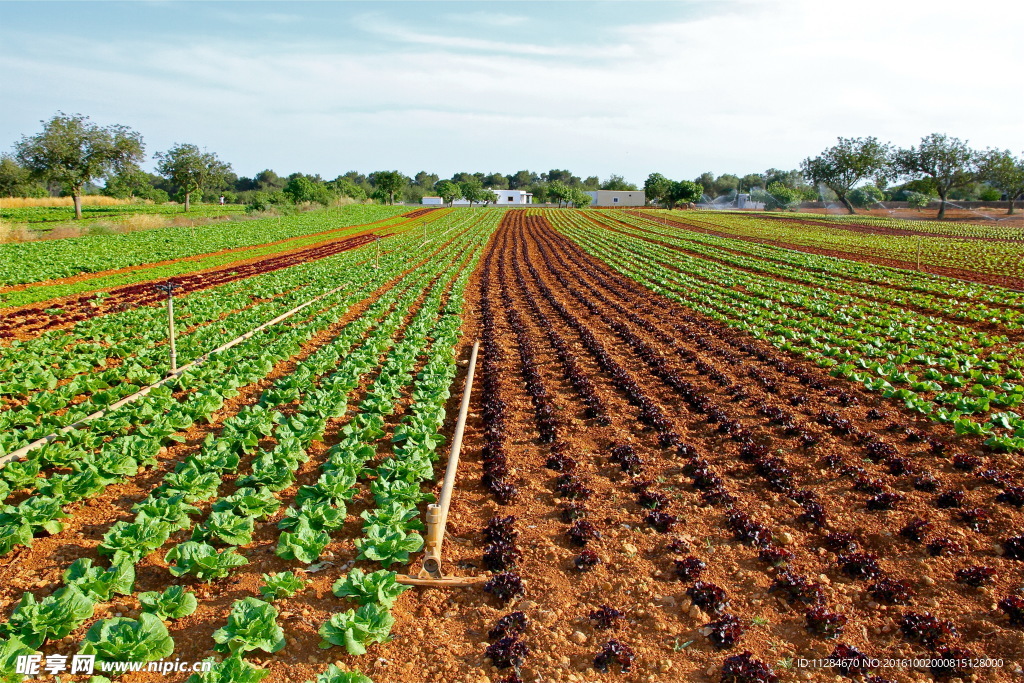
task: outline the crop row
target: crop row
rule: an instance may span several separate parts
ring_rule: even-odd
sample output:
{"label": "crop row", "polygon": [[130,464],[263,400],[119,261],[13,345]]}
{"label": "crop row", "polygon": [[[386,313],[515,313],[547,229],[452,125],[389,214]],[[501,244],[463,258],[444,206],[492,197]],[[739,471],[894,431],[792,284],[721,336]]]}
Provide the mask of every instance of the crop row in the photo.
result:
{"label": "crop row", "polygon": [[767,340],[782,349],[808,357],[837,375],[855,379],[868,389],[904,402],[906,406],[937,421],[951,423],[959,433],[990,436],[988,445],[1002,450],[1020,449],[1020,437],[1012,434],[1021,419],[1010,410],[1024,401],[1024,386],[1013,383],[1020,378],[1020,360],[992,350],[985,358],[976,350],[998,343],[1000,338],[949,324],[938,327],[914,313],[897,308],[861,305],[842,295],[800,289],[798,285],[757,277],[620,234],[601,233],[574,217],[560,218],[564,231],[600,257],[655,289],[713,318]]}

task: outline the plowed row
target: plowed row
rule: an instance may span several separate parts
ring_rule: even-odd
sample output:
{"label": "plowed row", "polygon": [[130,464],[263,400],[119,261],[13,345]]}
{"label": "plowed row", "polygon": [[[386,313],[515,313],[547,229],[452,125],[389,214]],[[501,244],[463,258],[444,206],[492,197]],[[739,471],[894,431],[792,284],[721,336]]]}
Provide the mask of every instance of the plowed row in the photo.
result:
{"label": "plowed row", "polygon": [[[482,559],[459,547],[459,563],[517,572],[525,584],[524,595],[461,614],[466,639],[482,641],[473,658],[440,653],[424,666],[451,658],[486,667],[487,632],[503,614],[520,609],[534,623],[521,638],[531,650],[520,673],[524,680],[592,680],[609,640],[632,650],[636,659],[619,680],[719,680],[724,659],[747,651],[789,679],[828,680],[842,671],[794,668],[795,660],[856,652],[884,659],[971,653],[1004,659],[1004,669],[976,669],[977,676],[1007,681],[1021,651],[1021,631],[1010,627],[995,602],[1016,590],[1020,564],[999,554],[998,541],[1014,534],[1024,520],[1018,508],[994,503],[993,473],[1008,479],[1014,463],[997,459],[975,464],[946,428],[917,422],[893,404],[833,379],[816,369],[705,320],[611,271],[551,228],[544,217],[509,211],[484,258],[479,305],[484,355],[476,418],[469,427],[468,452],[480,454],[478,469],[466,467],[450,533],[460,538],[510,515],[518,535],[509,561],[496,557],[493,544]],[[909,613],[949,620],[955,630],[941,643],[922,644],[902,634],[899,623]],[[930,674],[966,676],[969,671],[885,668],[873,672],[886,680],[913,681]],[[957,578],[957,571],[981,566],[995,569],[992,585],[974,589]],[[820,620],[840,614],[846,620],[840,636],[829,638],[813,630],[809,610]],[[743,632],[735,644],[714,643],[709,629],[729,623],[736,616]],[[602,631],[590,616],[605,605],[625,614],[615,628]],[[937,499],[944,491],[964,494],[956,507],[940,508]],[[915,543],[904,530],[919,517],[928,521]],[[686,568],[704,565],[699,581]],[[478,535],[476,553],[489,542]],[[943,551],[932,558],[929,544]]]}

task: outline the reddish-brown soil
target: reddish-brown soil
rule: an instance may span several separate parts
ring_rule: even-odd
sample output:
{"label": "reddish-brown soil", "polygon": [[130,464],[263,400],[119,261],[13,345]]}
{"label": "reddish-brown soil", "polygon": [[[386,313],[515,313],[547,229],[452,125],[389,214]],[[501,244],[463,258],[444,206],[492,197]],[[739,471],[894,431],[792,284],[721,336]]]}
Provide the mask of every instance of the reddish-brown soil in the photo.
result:
{"label": "reddish-brown soil", "polygon": [[[774,246],[792,250],[815,254],[909,270],[917,270],[917,266],[914,262],[871,256],[855,253],[788,243],[783,241],[735,234],[709,228],[703,222],[687,219],[677,220],[667,219],[659,215],[658,221],[672,226],[727,238]],[[922,270],[927,273],[969,281],[1021,290],[1024,290],[1024,278],[987,274],[945,266],[923,265]]]}
{"label": "reddish-brown soil", "polygon": [[[1003,667],[975,670],[978,680],[1012,681],[1024,655],[1024,631],[1011,627],[994,603],[1019,588],[1020,564],[1000,555],[997,543],[1020,532],[1024,516],[1018,508],[995,503],[995,475],[1021,484],[1014,457],[987,453],[972,439],[956,437],[950,429],[917,419],[902,408],[705,318],[622,277],[552,229],[544,218],[509,211],[470,283],[461,357],[477,335],[483,346],[445,548],[446,570],[460,575],[485,573],[483,527],[494,517],[513,516],[524,594],[506,602],[478,589],[413,589],[398,598],[393,643],[372,646],[366,657],[339,657],[346,667],[360,667],[378,683],[493,682],[511,675],[484,657],[497,618],[520,609],[532,622],[522,637],[530,651],[519,673],[524,681],[718,681],[723,659],[746,650],[773,667],[783,680],[842,681],[835,670],[794,667],[799,658],[825,657],[841,642],[877,657],[929,657],[923,646],[906,641],[897,624],[904,612],[927,612],[954,623],[959,634],[952,642],[979,656],[1003,658]],[[330,583],[349,566],[360,521],[354,518],[329,549],[335,565],[313,576],[313,588],[281,605],[288,647],[273,657],[254,657],[271,668],[270,682],[305,682],[339,656],[337,648],[320,653],[316,630],[328,614],[342,608],[330,594]],[[246,554],[253,564],[210,588],[200,612],[173,627],[182,659],[202,655],[233,600],[257,592],[259,572],[290,568],[273,556],[274,532],[263,528]],[[737,616],[746,629],[738,644],[719,651],[701,629],[718,615],[694,605],[673,563],[690,555],[707,564],[702,580],[720,586],[729,602],[722,611]],[[789,551],[788,571],[818,585],[824,606],[849,618],[842,636],[832,641],[808,632],[803,606],[771,587],[784,573],[759,557],[763,551]],[[908,605],[879,604],[867,580],[849,577],[825,534],[848,533],[857,550],[874,554],[883,576],[908,582],[915,592]],[[92,549],[100,537],[87,529],[57,563],[59,541],[40,540],[5,577],[4,602],[35,581],[48,586],[82,545]],[[571,541],[565,516],[571,502],[580,505],[600,536],[585,542],[600,560],[585,573],[573,566],[582,549]],[[932,522],[925,541],[948,537],[962,550],[934,558],[899,532],[915,516]],[[637,654],[630,673],[595,672],[594,655],[613,637]],[[996,569],[992,586],[971,588],[955,582],[954,572],[975,564]],[[603,604],[626,613],[618,628],[602,632],[587,616]],[[928,671],[898,666],[873,672],[899,683],[930,680]],[[878,490],[902,495],[892,510],[868,510],[867,501]],[[975,532],[962,521],[962,512],[982,507],[991,517],[986,528]],[[965,492],[962,509],[938,509],[934,497],[951,489]],[[676,519],[653,520],[639,503],[642,493]],[[310,483],[323,453],[319,446],[297,483]],[[971,472],[952,466],[957,452],[982,460]],[[166,573],[147,569],[139,589],[160,585]],[[927,474],[935,479],[936,492],[920,491],[914,480]],[[631,446],[630,459],[612,462],[614,446]],[[116,610],[131,613],[132,599],[123,599]],[[453,416],[459,393],[454,390],[448,413]]]}
{"label": "reddish-brown soil", "polygon": [[[11,310],[0,323],[0,338],[31,337],[44,331],[64,328],[76,322],[111,312],[158,304],[166,299],[166,295],[155,287],[174,283],[180,286],[174,294],[181,295],[222,285],[237,280],[336,255],[386,237],[392,233],[378,234],[366,233],[342,240],[319,245],[290,253],[277,255],[207,271],[199,271],[165,280],[139,283],[110,290],[102,297],[90,294],[47,302],[45,306],[34,305]],[[49,314],[46,309],[59,308],[59,313]]]}
{"label": "reddish-brown soil", "polygon": [[[895,623],[904,611],[930,611],[957,624],[964,647],[1017,662],[1023,638],[994,608],[994,599],[1014,590],[1016,566],[993,551],[993,540],[1016,532],[1020,513],[991,505],[992,488],[949,466],[950,445],[942,458],[931,454],[926,444],[904,441],[902,429],[913,428],[944,442],[953,438],[947,430],[918,422],[885,401],[842,385],[814,368],[720,328],[612,273],[546,227],[543,219],[510,212],[484,264],[498,354],[490,372],[499,378],[509,475],[519,494],[509,505],[500,505],[478,481],[480,470],[469,466],[462,470],[449,533],[478,540],[475,557],[462,545],[456,560],[480,565],[481,529],[491,516],[515,515],[526,595],[509,605],[457,595],[444,639],[478,642],[472,655],[425,653],[411,668],[482,666],[487,633],[500,615],[521,608],[535,622],[523,638],[533,650],[522,672],[524,680],[594,680],[593,656],[611,636],[636,650],[634,671],[615,680],[716,680],[724,656],[747,649],[782,672],[787,658],[829,655],[835,643],[807,633],[802,608],[767,590],[779,571],[758,559],[758,548],[736,540],[723,505],[706,503],[687,471],[697,459],[719,475],[735,506],[769,528],[776,544],[794,553],[791,570],[822,585],[826,604],[850,617],[841,641],[877,656],[923,655],[924,648],[904,642]],[[705,578],[728,591],[728,608],[750,627],[736,648],[719,653],[699,631],[713,617],[691,606],[685,583],[674,578],[673,560],[692,553],[708,564]],[[889,444],[897,456],[940,479],[939,489],[964,487],[972,504],[988,506],[994,521],[986,534],[967,530],[949,510],[935,510],[930,495],[913,489],[913,476],[889,474],[885,464],[864,461],[868,433]],[[569,543],[560,513],[568,502],[553,488],[559,474],[545,467],[553,453],[575,460],[573,474],[594,491],[584,503],[601,537],[588,543],[604,561],[583,574],[571,566],[580,549]],[[910,606],[878,605],[866,589],[869,582],[852,579],[838,569],[836,555],[823,547],[824,530],[851,533],[888,576],[911,581],[918,593]],[[915,513],[933,520],[932,537],[948,536],[965,545],[965,556],[932,559],[898,532]],[[668,535],[648,528],[634,488],[639,478],[669,499],[668,511],[681,519]],[[560,337],[593,384],[611,422],[602,425],[557,357],[553,336]],[[907,497],[892,512],[866,510],[867,495],[853,489],[856,477],[880,479],[884,487]],[[985,590],[955,584],[953,571],[971,563],[998,567],[996,585]],[[792,494],[810,491],[823,505],[829,518],[822,530],[796,520],[802,510]],[[596,630],[587,616],[602,603],[627,612],[623,628],[611,634]],[[608,461],[612,444],[631,444],[644,463],[635,478]],[[680,381],[725,413],[727,422],[713,422],[682,397]],[[845,437],[816,421],[823,410],[852,422],[861,436]],[[482,450],[486,426],[478,416],[469,426],[467,464]],[[740,452],[747,438],[780,460],[744,461]],[[778,474],[779,465],[791,472],[792,484],[774,489],[761,472]],[[831,681],[833,670],[792,670],[792,678]],[[899,681],[920,680],[920,672],[888,669],[877,673]],[[1010,680],[1012,667],[979,674],[993,680]],[[500,673],[485,670],[458,680],[495,679]],[[802,448],[796,430],[819,441],[815,448]],[[763,413],[774,408],[787,414],[783,425]],[[1012,459],[993,456],[990,466],[1012,468]],[[868,420],[872,407],[888,413],[886,421]],[[667,545],[675,538],[687,551],[675,554]],[[675,439],[691,448],[664,446]],[[882,429],[900,423],[899,434]],[[415,681],[414,674],[388,680]],[[522,335],[530,341],[524,357]],[[528,357],[534,370],[523,372]]]}

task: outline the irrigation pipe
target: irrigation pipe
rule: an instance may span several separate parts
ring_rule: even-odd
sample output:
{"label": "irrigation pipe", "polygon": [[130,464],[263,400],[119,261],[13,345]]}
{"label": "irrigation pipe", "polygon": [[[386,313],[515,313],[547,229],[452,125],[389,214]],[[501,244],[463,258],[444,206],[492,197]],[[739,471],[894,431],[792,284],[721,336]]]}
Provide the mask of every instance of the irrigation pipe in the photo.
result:
{"label": "irrigation pipe", "polygon": [[158,382],[149,385],[99,411],[93,413],[72,424],[62,428],[25,446],[0,457],[0,470],[10,461],[24,459],[28,453],[53,441],[69,431],[81,428],[86,424],[126,405],[134,402],[145,396],[153,390],[180,376],[187,371],[204,363],[213,355],[227,350],[251,338],[265,329],[283,321],[311,305],[344,289],[348,285],[342,285],[316,297],[292,309],[232,340],[202,355],[195,360],[179,368]]}
{"label": "irrigation pipe", "polygon": [[399,575],[396,580],[400,583],[408,585],[431,586],[470,586],[484,581],[479,577],[465,577],[443,576],[441,569],[441,554],[448,515],[451,503],[470,401],[479,345],[478,339],[472,347],[461,405],[453,437],[440,497],[438,503],[427,505],[427,528],[421,572],[416,576]]}

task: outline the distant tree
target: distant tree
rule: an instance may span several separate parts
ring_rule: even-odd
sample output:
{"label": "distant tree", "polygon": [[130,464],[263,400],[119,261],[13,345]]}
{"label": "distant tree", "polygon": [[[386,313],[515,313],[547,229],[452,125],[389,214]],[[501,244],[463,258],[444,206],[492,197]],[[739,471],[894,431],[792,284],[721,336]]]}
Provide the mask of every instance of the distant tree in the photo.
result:
{"label": "distant tree", "polygon": [[712,199],[718,196],[715,184],[715,176],[710,172],[704,172],[694,180],[695,182],[701,185],[704,189],[704,193],[708,195]]}
{"label": "distant tree", "polygon": [[541,175],[541,181],[549,183],[560,182],[567,186],[575,186],[581,184],[580,178],[573,175],[569,170],[551,169],[550,171]]}
{"label": "distant tree", "polygon": [[590,176],[583,180],[579,187],[584,190],[594,191],[600,189],[600,181],[599,177],[595,176]]}
{"label": "distant tree", "polygon": [[13,197],[20,196],[24,196],[24,189],[30,181],[30,174],[29,170],[21,166],[12,156],[5,154],[0,156],[0,196]]}
{"label": "distant tree", "polygon": [[638,189],[635,184],[627,182],[622,176],[613,174],[605,181],[600,185],[599,189],[603,190],[618,191],[637,191]]}
{"label": "distant tree", "polygon": [[669,190],[670,182],[666,177],[659,173],[651,173],[646,180],[644,186],[645,196],[648,201],[658,202],[665,198]]}
{"label": "distant tree", "polygon": [[524,189],[538,182],[540,177],[531,171],[523,170],[511,175],[507,176],[508,184],[508,189]]}
{"label": "distant tree", "polygon": [[740,180],[738,176],[730,174],[722,174],[714,180],[714,197],[734,194],[738,191]]}
{"label": "distant tree", "polygon": [[855,213],[853,203],[849,200],[848,195],[857,183],[869,177],[883,175],[888,167],[890,152],[888,145],[881,143],[874,137],[860,138],[843,138],[839,137],[837,144],[824,150],[818,157],[804,159],[801,165],[802,174],[814,185],[823,185],[833,191],[851,215]]}
{"label": "distant tree", "polygon": [[534,203],[546,203],[550,201],[548,186],[545,184],[538,182],[535,183],[526,187],[526,191],[533,195],[533,199]]}
{"label": "distant tree", "polygon": [[368,178],[370,182],[379,193],[375,198],[382,198],[385,203],[393,205],[395,201],[396,196],[401,193],[407,182],[407,178],[402,174],[397,171],[381,171],[373,173]]}
{"label": "distant tree", "polygon": [[881,202],[885,196],[884,192],[874,184],[866,184],[850,190],[847,196],[847,201],[855,206],[859,208],[867,208],[875,205]]}
{"label": "distant tree", "polygon": [[363,187],[354,183],[351,179],[345,176],[339,176],[334,180],[327,184],[332,188],[334,192],[343,197],[348,197],[357,200],[366,200],[367,194]]}
{"label": "distant tree", "polygon": [[932,196],[922,193],[914,191],[909,191],[905,193],[906,200],[911,208],[924,209],[932,202]]}
{"label": "distant tree", "polygon": [[283,191],[294,204],[307,203],[317,203],[327,207],[335,197],[331,189],[325,184],[307,176],[300,175],[290,178]]}
{"label": "distant tree", "polygon": [[254,176],[253,180],[255,187],[252,188],[266,192],[272,192],[283,189],[287,181],[278,176],[273,170],[265,169]]}
{"label": "distant tree", "polygon": [[944,218],[947,199],[951,190],[974,182],[976,175],[976,164],[977,154],[962,140],[942,134],[936,133],[922,138],[920,146],[898,149],[893,155],[892,160],[895,171],[902,175],[912,177],[927,177],[933,179],[940,201],[938,219]]}
{"label": "distant tree", "polygon": [[59,111],[52,119],[43,122],[43,131],[33,136],[23,136],[15,146],[17,161],[35,177],[60,184],[70,193],[73,199],[76,219],[82,219],[81,196],[86,185],[96,178],[104,178],[113,173],[140,163],[144,157],[144,145],[140,135],[124,125],[101,127],[91,122],[89,118],[78,114],[66,115]]}
{"label": "distant tree", "polygon": [[765,204],[765,210],[789,209],[798,204],[801,198],[800,192],[793,188],[789,187],[778,181],[774,181],[767,186],[765,190],[757,189],[751,193],[752,199],[756,202],[760,202]]}
{"label": "distant tree", "polygon": [[459,186],[462,197],[468,201],[471,207],[476,203],[486,203],[494,194],[491,190],[484,188],[481,181],[474,177],[459,183]]}
{"label": "distant tree", "polygon": [[586,191],[580,188],[568,188],[568,199],[575,208],[585,208],[590,205],[593,199]]}
{"label": "distant tree", "polygon": [[563,181],[556,180],[548,183],[547,187],[548,201],[554,200],[560,208],[563,203],[568,204],[571,200],[571,192],[569,187]]}
{"label": "distant tree", "polygon": [[700,184],[687,180],[671,181],[665,194],[662,198],[662,202],[667,208],[671,210],[678,204],[687,204],[696,202],[700,200],[703,194],[703,188]]}
{"label": "distant tree", "polygon": [[492,173],[484,177],[483,184],[487,188],[503,190],[509,189],[509,181],[507,177],[500,173]]}
{"label": "distant tree", "polygon": [[1015,199],[1024,193],[1024,159],[1015,157],[1007,150],[989,149],[980,156],[979,175],[993,187],[1005,194],[1009,202],[1008,214],[1015,214]]}
{"label": "distant tree", "polygon": [[202,150],[195,144],[176,144],[167,151],[154,155],[158,159],[157,172],[178,185],[184,197],[184,211],[189,211],[192,194],[200,192],[207,185],[226,175],[231,169],[229,164],[220,160],[215,153]]}
{"label": "distant tree", "polygon": [[749,193],[758,188],[764,188],[766,185],[763,177],[758,174],[747,174],[740,179],[738,185],[738,191],[741,192]]}
{"label": "distant tree", "polygon": [[102,194],[121,199],[132,199],[136,198],[149,199],[154,189],[149,180],[149,174],[136,167],[124,169],[108,178]]}
{"label": "distant tree", "polygon": [[449,180],[444,180],[434,184],[434,191],[441,197],[443,202],[449,206],[456,200],[462,197],[462,192],[460,186],[456,183]]}
{"label": "distant tree", "polygon": [[470,172],[459,172],[454,174],[452,178],[453,182],[461,183],[472,180],[478,181],[482,185],[485,177],[482,172],[468,173]]}
{"label": "distant tree", "polygon": [[431,188],[438,182],[439,178],[438,174],[429,173],[425,171],[420,171],[412,179],[412,185],[423,188]]}

